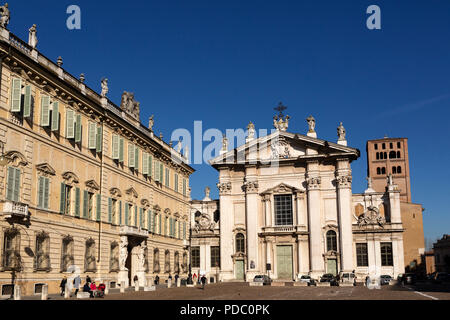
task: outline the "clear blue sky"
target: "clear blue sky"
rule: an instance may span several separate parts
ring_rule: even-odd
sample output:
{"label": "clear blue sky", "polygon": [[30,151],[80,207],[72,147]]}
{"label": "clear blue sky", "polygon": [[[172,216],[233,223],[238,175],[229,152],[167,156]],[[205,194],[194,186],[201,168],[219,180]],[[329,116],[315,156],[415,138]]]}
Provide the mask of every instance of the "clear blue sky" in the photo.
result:
{"label": "clear blue sky", "polygon": [[[316,117],[318,137],[335,142],[337,125],[343,120],[350,146],[361,149],[361,158],[353,164],[354,192],[362,192],[366,186],[365,140],[388,137],[408,137],[413,201],[424,205],[424,225],[426,237],[434,239],[450,231],[450,211],[448,203],[450,177],[449,118],[450,112],[450,0],[394,1],[317,0],[303,1],[196,0],[186,1],[108,1],[104,0],[88,1],[18,1],[10,0],[11,13],[10,30],[24,39],[28,39],[28,29],[34,22],[38,27],[39,50],[52,59],[63,56],[64,68],[76,76],[85,72],[87,85],[100,92],[100,78],[109,78],[110,98],[118,104],[123,90],[132,91],[141,103],[141,119],[145,124],[152,113],[156,118],[155,129],[168,139],[175,128],[193,129],[193,120],[202,120],[204,128],[244,128],[251,119],[258,128],[271,128],[274,109],[280,100],[287,105],[291,121],[289,132],[306,133],[306,117],[312,114]],[[207,165],[200,165],[191,180],[193,198],[202,198],[205,185],[210,185],[216,198],[217,172]],[[66,28],[66,7],[71,4],[80,5],[82,13],[82,30],[72,32]],[[366,8],[373,3],[381,7],[382,30],[371,31],[366,28]]]}

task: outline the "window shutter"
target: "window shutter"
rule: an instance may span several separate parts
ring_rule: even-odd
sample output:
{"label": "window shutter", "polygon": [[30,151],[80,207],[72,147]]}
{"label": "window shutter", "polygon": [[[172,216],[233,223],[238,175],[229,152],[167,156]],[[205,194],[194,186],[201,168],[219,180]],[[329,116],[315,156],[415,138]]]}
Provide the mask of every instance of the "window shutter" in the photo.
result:
{"label": "window shutter", "polygon": [[89,126],[88,141],[88,148],[92,150],[96,149],[97,148],[96,143],[96,136],[97,130],[96,123],[94,122],[89,122]]}
{"label": "window shutter", "polygon": [[66,137],[67,139],[71,139],[75,138],[75,126],[74,111],[70,109],[67,109],[66,114]]}
{"label": "window shutter", "polygon": [[129,143],[128,144],[128,167],[133,168],[135,167],[135,148],[133,144]]}
{"label": "window shutter", "polygon": [[88,191],[84,190],[83,197],[83,218],[88,218]]}
{"label": "window shutter", "polygon": [[111,223],[112,223],[112,199],[110,198],[108,198],[108,222]]}
{"label": "window shutter", "polygon": [[63,183],[61,183],[61,186],[60,191],[61,189],[60,196],[60,213],[63,214],[64,214],[65,208],[65,184]]}
{"label": "window shutter", "polygon": [[44,184],[44,179],[43,177],[39,177],[38,180],[38,208],[43,208],[43,202]]}
{"label": "window shutter", "polygon": [[155,171],[154,169],[155,174],[155,178],[154,178],[156,182],[159,182],[160,181],[159,174],[159,163],[156,159],[154,164],[155,168]]}
{"label": "window shutter", "polygon": [[148,175],[151,177],[152,177],[153,167],[153,156],[151,155],[149,155],[148,165],[149,169]]}
{"label": "window shutter", "polygon": [[50,97],[48,96],[42,96],[41,99],[41,125],[42,127],[46,127],[50,125],[50,112],[49,108],[50,102]]}
{"label": "window shutter", "polygon": [[124,141],[123,137],[120,137],[119,144],[119,162],[123,163],[124,161]]}
{"label": "window shutter", "polygon": [[12,81],[12,87],[11,91],[12,95],[11,102],[11,112],[20,112],[21,110],[21,102],[22,104],[21,97],[21,92],[22,80],[18,78],[13,78]]}
{"label": "window shutter", "polygon": [[134,226],[137,227],[138,227],[138,212],[136,204],[134,207]]}
{"label": "window shutter", "polygon": [[159,233],[161,236],[162,232],[162,217],[163,216],[159,215]]}
{"label": "window shutter", "polygon": [[139,225],[142,229],[143,225],[143,208],[139,208]]}
{"label": "window shutter", "polygon": [[164,167],[162,161],[160,164],[160,169],[159,167],[160,173],[160,181],[162,185],[164,182]]}
{"label": "window shutter", "polygon": [[102,153],[102,144],[103,140],[102,133],[102,128],[103,127],[99,126],[97,128],[97,142],[96,140],[97,147],[96,152],[98,153]]}
{"label": "window shutter", "polygon": [[175,184],[174,188],[177,193],[179,189],[178,184],[178,175],[176,172],[174,175],[174,181],[175,179],[174,184]]}
{"label": "window shutter", "polygon": [[122,225],[122,201],[119,201],[119,225]]}
{"label": "window shutter", "polygon": [[78,188],[76,188],[75,197],[75,215],[76,217],[80,217],[80,189]]}
{"label": "window shutter", "polygon": [[136,145],[135,147],[135,169],[138,170],[139,170],[139,157],[140,151],[138,147]]}
{"label": "window shutter", "polygon": [[144,175],[148,175],[148,154],[145,152],[143,152],[142,155],[142,172]]}
{"label": "window shutter", "polygon": [[113,134],[112,137],[112,159],[117,160],[119,159],[119,136],[115,134]]}
{"label": "window shutter", "polygon": [[51,131],[58,131],[59,129],[59,102],[54,102],[53,105],[52,113],[51,126]]}
{"label": "window shutter", "polygon": [[43,200],[43,205],[45,209],[49,209],[49,182],[50,182],[49,178],[44,178],[44,189],[43,196],[44,196]]}
{"label": "window shutter", "polygon": [[147,213],[147,228],[150,233],[152,229],[152,215],[151,210],[148,210]]}
{"label": "window shutter", "polygon": [[156,213],[153,213],[152,226],[152,232],[155,233],[156,233],[156,229],[157,217]]}
{"label": "window shutter", "polygon": [[79,114],[76,115],[75,132],[75,141],[76,143],[80,143],[82,138],[82,122],[81,115]]}
{"label": "window shutter", "polygon": [[186,179],[183,179],[183,195],[186,196]]}
{"label": "window shutter", "polygon": [[128,220],[129,214],[129,208],[128,203],[125,203],[125,225],[129,226],[128,225],[128,224],[129,218]]}
{"label": "window shutter", "polygon": [[24,106],[24,115],[23,113],[24,118],[32,117],[31,116],[32,96],[31,93],[31,87],[32,86],[28,85],[25,87]]}
{"label": "window shutter", "polygon": [[14,201],[18,202],[19,201],[20,189],[20,177],[21,173],[20,169],[14,169],[15,171],[14,187],[13,200]]}
{"label": "window shutter", "polygon": [[99,193],[97,196],[97,203],[96,207],[97,211],[97,221],[101,221],[101,196]]}

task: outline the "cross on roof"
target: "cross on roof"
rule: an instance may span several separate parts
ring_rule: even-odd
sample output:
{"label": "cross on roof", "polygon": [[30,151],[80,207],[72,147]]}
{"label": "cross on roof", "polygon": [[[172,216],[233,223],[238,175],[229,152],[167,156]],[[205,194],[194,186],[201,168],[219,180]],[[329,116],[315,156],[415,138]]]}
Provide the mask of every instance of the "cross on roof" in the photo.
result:
{"label": "cross on roof", "polygon": [[279,112],[279,117],[282,117],[280,118],[284,117],[283,111],[287,109],[287,107],[282,104],[284,103],[280,102],[278,106],[279,107],[277,107],[273,109]]}

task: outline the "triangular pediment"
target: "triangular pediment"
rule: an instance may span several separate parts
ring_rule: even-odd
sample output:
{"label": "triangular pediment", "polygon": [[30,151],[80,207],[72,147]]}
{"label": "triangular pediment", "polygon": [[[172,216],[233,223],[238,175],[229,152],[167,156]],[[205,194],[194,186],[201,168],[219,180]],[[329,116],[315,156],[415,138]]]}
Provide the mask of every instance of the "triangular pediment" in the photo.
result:
{"label": "triangular pediment", "polygon": [[138,194],[136,190],[132,187],[126,190],[126,194],[129,195],[133,196],[134,198],[138,198]]}
{"label": "triangular pediment", "polygon": [[87,180],[85,184],[87,188],[98,191],[99,189],[100,191],[100,187],[99,185],[96,181],[92,180]]}
{"label": "triangular pediment", "polygon": [[268,189],[261,193],[261,195],[270,194],[290,193],[293,193],[298,191],[300,190],[296,188],[291,186],[284,183],[282,183],[272,188]]}
{"label": "triangular pediment", "polygon": [[224,153],[208,162],[215,167],[222,165],[244,164],[252,162],[256,163],[269,164],[275,161],[283,162],[288,161],[307,160],[316,158],[339,157],[344,157],[353,160],[357,159],[360,155],[360,151],[354,148],[300,134],[285,132],[281,131],[277,131],[269,135],[252,140],[241,146]]}
{"label": "triangular pediment", "polygon": [[37,171],[46,175],[50,175],[54,176],[56,173],[56,171],[47,163],[37,164],[36,167]]}

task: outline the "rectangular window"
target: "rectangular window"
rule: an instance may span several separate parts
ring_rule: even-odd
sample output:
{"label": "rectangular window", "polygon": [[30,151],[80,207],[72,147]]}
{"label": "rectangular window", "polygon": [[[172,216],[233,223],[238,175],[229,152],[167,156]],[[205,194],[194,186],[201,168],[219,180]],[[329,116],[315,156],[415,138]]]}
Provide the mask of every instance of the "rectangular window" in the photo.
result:
{"label": "rectangular window", "polygon": [[66,138],[69,139],[74,139],[75,137],[75,114],[73,110],[68,109],[66,112]]}
{"label": "rectangular window", "polygon": [[170,187],[170,172],[169,168],[165,168],[165,185],[166,187]]}
{"label": "rectangular window", "polygon": [[378,150],[378,144],[374,144],[374,149],[377,150]]}
{"label": "rectangular window", "polygon": [[148,175],[148,162],[149,158],[148,157],[148,153],[144,152],[142,152],[142,172],[144,175]]}
{"label": "rectangular window", "polygon": [[174,188],[176,192],[179,192],[179,184],[178,175],[176,172],[174,175],[174,181],[175,179],[174,184],[175,184]]}
{"label": "rectangular window", "polygon": [[80,211],[81,193],[80,188],[76,188],[75,191],[75,215],[76,217],[80,217]]}
{"label": "rectangular window", "polygon": [[54,102],[52,108],[51,127],[51,131],[58,131],[59,129],[59,102]]}
{"label": "rectangular window", "polygon": [[192,247],[191,252],[191,256],[192,268],[200,268],[200,247]]}
{"label": "rectangular window", "polygon": [[149,169],[148,170],[148,176],[151,177],[153,176],[153,156],[151,155],[147,156],[149,157],[148,164]]}
{"label": "rectangular window", "polygon": [[11,112],[20,112],[21,110],[22,99],[21,98],[22,84],[22,80],[18,78],[14,78],[13,77],[12,82],[11,95],[12,93],[11,102]]}
{"label": "rectangular window", "polygon": [[99,126],[97,127],[96,144],[96,152],[98,153],[102,153],[102,147],[103,141],[102,132],[103,130],[101,126]]}
{"label": "rectangular window", "polygon": [[140,151],[138,147],[136,145],[135,148],[135,164],[134,168],[135,170],[139,170],[139,157]]}
{"label": "rectangular window", "polygon": [[25,87],[24,106],[24,115],[23,113],[24,118],[28,118],[31,117],[32,111],[32,94],[31,87],[32,86],[28,85]]}
{"label": "rectangular window", "polygon": [[48,127],[50,124],[50,97],[48,96],[42,96],[41,99],[41,119],[40,123],[42,127]]}
{"label": "rectangular window", "polygon": [[220,267],[220,247],[218,246],[212,246],[211,249],[211,267]]}
{"label": "rectangular window", "polygon": [[156,161],[155,159],[155,178],[154,178],[156,182],[159,182],[160,181],[159,168],[159,161]]}
{"label": "rectangular window", "polygon": [[123,137],[120,137],[119,140],[119,162],[122,163],[124,162],[124,141]]}
{"label": "rectangular window", "polygon": [[70,215],[71,205],[71,193],[72,187],[63,183],[61,183],[61,187],[60,204],[60,213],[66,215]]}
{"label": "rectangular window", "polygon": [[96,221],[101,221],[101,195],[99,194],[97,195],[96,210]]}
{"label": "rectangular window", "polygon": [[91,150],[96,150],[97,146],[96,144],[97,140],[96,141],[97,130],[97,126],[95,122],[89,122],[88,127],[88,148]]}
{"label": "rectangular window", "polygon": [[38,208],[45,209],[49,209],[49,178],[45,177],[38,177]]}
{"label": "rectangular window", "polygon": [[368,266],[368,250],[367,243],[357,243],[356,246],[357,266],[360,267],[364,267]]}
{"label": "rectangular window", "polygon": [[11,201],[18,202],[19,202],[20,190],[20,179],[21,173],[20,169],[11,167],[8,167],[7,189],[6,199]]}
{"label": "rectangular window", "polygon": [[135,147],[132,143],[128,143],[128,167],[130,168],[134,168],[135,166]]}
{"label": "rectangular window", "polygon": [[82,119],[80,114],[78,114],[76,115],[75,126],[75,142],[77,143],[81,143],[82,137]]}
{"label": "rectangular window", "polygon": [[393,266],[393,260],[392,247],[392,243],[388,242],[389,243],[380,243],[381,254],[381,258],[382,266]]}
{"label": "rectangular window", "polygon": [[119,159],[119,136],[115,134],[113,134],[112,137],[112,159],[117,160]]}
{"label": "rectangular window", "polygon": [[292,195],[275,195],[274,198],[275,202],[274,207],[275,205],[275,224],[279,226],[292,225],[293,225],[292,199]]}
{"label": "rectangular window", "polygon": [[186,179],[183,179],[183,191],[182,189],[183,193],[183,196],[187,196],[186,191],[187,187],[186,184],[187,186]]}

